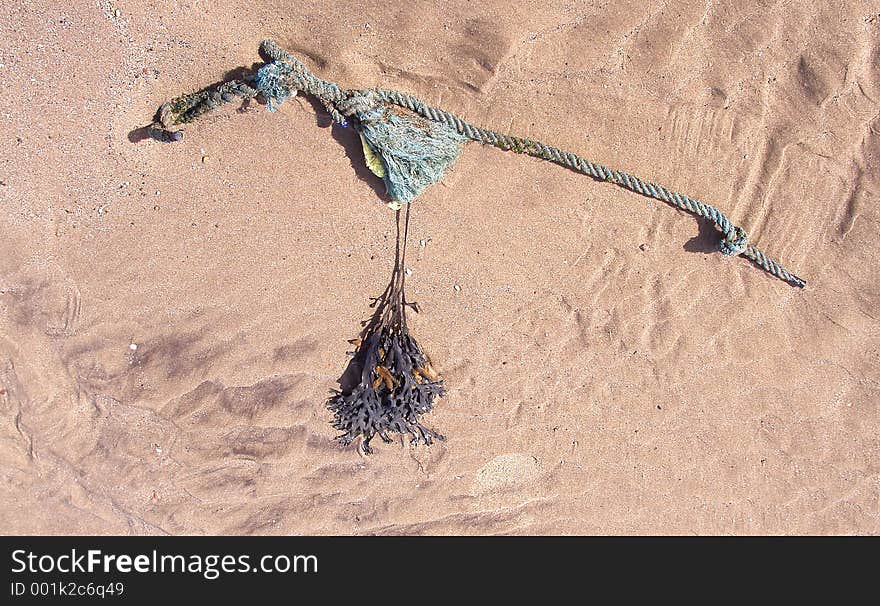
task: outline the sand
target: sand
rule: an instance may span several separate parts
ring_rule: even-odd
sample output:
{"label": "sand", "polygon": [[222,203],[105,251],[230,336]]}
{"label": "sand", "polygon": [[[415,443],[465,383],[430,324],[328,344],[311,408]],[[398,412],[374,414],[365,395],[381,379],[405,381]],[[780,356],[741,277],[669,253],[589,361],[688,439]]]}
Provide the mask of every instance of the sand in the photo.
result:
{"label": "sand", "polygon": [[[204,534],[880,533],[880,246],[880,3],[857,0],[834,2],[327,2],[11,1],[0,4],[0,235],[0,529],[3,533]],[[345,367],[349,344],[387,280],[393,257],[393,213],[382,204],[352,132],[335,129],[310,103],[294,100],[273,114],[257,103],[243,112],[230,107],[188,128],[184,142],[165,144],[136,137],[162,102],[258,62],[258,43],[271,36],[323,75],[346,86],[399,88],[490,127],[546,141],[690,194],[727,211],[768,252],[809,281],[806,290],[795,289],[740,260],[719,256],[714,232],[669,207],[534,159],[470,144],[444,183],[430,187],[413,207],[408,293],[423,309],[409,321],[450,389],[425,422],[449,439],[431,447],[376,443],[374,456],[337,445],[325,399]]]}

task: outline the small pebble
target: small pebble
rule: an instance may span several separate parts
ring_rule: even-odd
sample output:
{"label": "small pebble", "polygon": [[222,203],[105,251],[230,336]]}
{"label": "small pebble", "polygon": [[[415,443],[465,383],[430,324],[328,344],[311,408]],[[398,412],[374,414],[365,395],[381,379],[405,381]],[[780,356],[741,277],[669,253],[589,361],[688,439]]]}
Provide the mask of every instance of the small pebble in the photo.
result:
{"label": "small pebble", "polygon": [[204,155],[201,159],[202,163],[206,163],[208,162],[210,158],[208,155]]}
{"label": "small pebble", "polygon": [[156,196],[160,196],[160,190],[156,190],[155,194]]}
{"label": "small pebble", "polygon": [[129,349],[133,351],[137,350],[138,346],[136,343],[132,343],[129,345]]}
{"label": "small pebble", "polygon": [[406,268],[405,270],[405,274],[406,276],[410,276],[412,275],[412,271],[410,268]]}
{"label": "small pebble", "polygon": [[118,8],[114,10],[114,16],[117,18],[121,17],[122,11]]}
{"label": "small pebble", "polygon": [[460,285],[456,284],[455,283],[454,288],[453,286],[454,290],[458,292],[462,290],[461,289]]}

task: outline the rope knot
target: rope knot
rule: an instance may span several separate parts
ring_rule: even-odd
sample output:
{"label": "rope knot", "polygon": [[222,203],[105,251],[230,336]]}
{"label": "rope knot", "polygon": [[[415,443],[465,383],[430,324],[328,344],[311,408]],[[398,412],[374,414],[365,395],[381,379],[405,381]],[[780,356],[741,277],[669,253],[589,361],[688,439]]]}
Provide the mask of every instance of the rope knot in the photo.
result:
{"label": "rope knot", "polygon": [[749,244],[748,237],[744,229],[738,226],[733,226],[723,237],[719,245],[719,249],[722,254],[726,256],[734,256],[739,255],[745,252]]}
{"label": "rope knot", "polygon": [[356,118],[359,124],[369,124],[377,122],[385,117],[385,111],[388,106],[382,102],[375,93],[369,91],[364,93],[358,92],[350,95],[336,103],[336,108],[343,117],[348,118]]}

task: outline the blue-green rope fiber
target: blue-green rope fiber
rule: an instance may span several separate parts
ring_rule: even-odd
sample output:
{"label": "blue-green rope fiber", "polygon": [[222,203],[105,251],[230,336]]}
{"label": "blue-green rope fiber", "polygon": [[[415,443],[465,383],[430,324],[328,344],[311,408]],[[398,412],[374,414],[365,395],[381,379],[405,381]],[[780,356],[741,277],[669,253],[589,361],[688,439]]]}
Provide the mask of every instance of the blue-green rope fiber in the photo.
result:
{"label": "blue-green rope fiber", "polygon": [[648,182],[626,172],[609,168],[568,151],[530,139],[510,135],[473,125],[455,114],[429,105],[409,94],[387,89],[346,89],[316,76],[302,63],[271,40],[265,40],[260,47],[272,61],[272,70],[261,69],[254,81],[245,83],[237,81],[226,82],[215,90],[184,96],[161,107],[158,122],[164,127],[189,122],[206,112],[237,97],[248,99],[260,93],[272,109],[274,102],[281,102],[299,90],[318,99],[337,123],[348,124],[347,117],[340,111],[339,104],[352,97],[371,95],[383,102],[404,108],[432,121],[445,125],[473,141],[545,160],[599,180],[612,183],[639,194],[658,200],[712,222],[721,233],[720,251],[726,256],[742,255],[762,269],[796,287],[804,287],[806,282],[766,255],[749,241],[745,231],[715,207],[655,183]]}

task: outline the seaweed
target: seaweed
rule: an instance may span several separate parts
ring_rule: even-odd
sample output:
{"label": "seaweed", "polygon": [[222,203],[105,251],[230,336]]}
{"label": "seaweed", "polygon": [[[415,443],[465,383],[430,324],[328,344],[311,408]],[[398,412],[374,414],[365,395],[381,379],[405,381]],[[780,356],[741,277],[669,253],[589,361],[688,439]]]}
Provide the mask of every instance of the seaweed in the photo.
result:
{"label": "seaweed", "polygon": [[342,432],[337,439],[346,446],[361,435],[364,454],[372,454],[370,442],[377,434],[386,444],[392,441],[391,433],[410,435],[412,444],[423,443],[429,445],[435,440],[445,440],[444,436],[426,427],[419,419],[432,410],[435,398],[445,393],[443,381],[433,368],[430,359],[409,331],[406,318],[407,307],[419,312],[418,304],[405,300],[405,254],[410,205],[406,205],[403,234],[401,234],[401,210],[397,211],[397,241],[394,267],[390,281],[384,292],[371,303],[375,310],[369,320],[363,323],[364,327],[359,338],[352,341],[356,348],[345,372],[340,379],[340,389],[332,391],[327,405],[335,414],[334,427]]}

